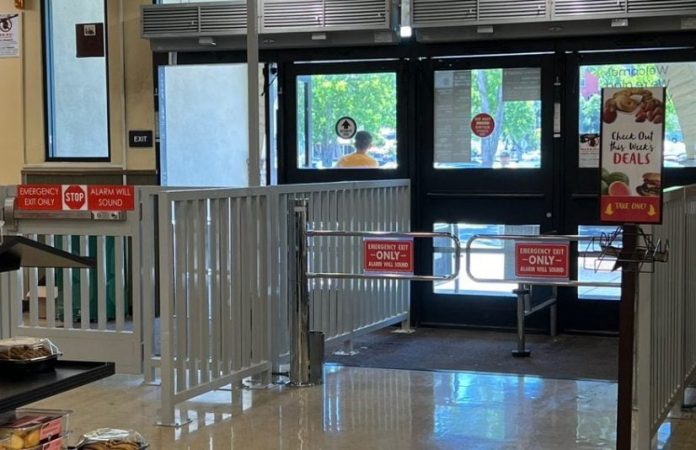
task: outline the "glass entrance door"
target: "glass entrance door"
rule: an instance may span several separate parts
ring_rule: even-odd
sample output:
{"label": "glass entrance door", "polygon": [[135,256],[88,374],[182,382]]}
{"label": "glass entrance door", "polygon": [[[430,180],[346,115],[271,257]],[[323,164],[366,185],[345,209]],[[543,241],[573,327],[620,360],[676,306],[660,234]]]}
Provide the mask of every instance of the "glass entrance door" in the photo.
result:
{"label": "glass entrance door", "polygon": [[[558,159],[555,153],[554,132],[558,132],[558,123],[554,124],[554,68],[551,54],[520,57],[431,60],[424,71],[422,108],[424,120],[417,166],[417,226],[423,230],[454,232],[465,243],[472,235],[525,234],[536,235],[557,229],[558,194],[553,188],[558,179]],[[506,327],[515,325],[515,282],[479,283],[476,278],[514,279],[514,242],[492,238],[475,240],[471,254],[471,268],[462,260],[462,271],[455,281],[417,285],[414,297],[419,323],[427,325],[468,325],[490,327]],[[452,249],[435,239],[432,249],[423,248],[418,261],[425,271],[431,269],[437,274],[446,274],[453,263]]]}

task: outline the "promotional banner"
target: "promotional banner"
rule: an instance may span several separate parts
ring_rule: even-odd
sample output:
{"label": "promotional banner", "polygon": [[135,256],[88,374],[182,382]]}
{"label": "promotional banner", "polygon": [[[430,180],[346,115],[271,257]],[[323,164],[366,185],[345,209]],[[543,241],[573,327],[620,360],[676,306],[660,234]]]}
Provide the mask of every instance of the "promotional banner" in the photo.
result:
{"label": "promotional banner", "polygon": [[601,202],[600,221],[608,223],[633,223],[660,224],[662,219],[662,179],[665,109],[665,88],[606,88],[602,90],[601,145]]}

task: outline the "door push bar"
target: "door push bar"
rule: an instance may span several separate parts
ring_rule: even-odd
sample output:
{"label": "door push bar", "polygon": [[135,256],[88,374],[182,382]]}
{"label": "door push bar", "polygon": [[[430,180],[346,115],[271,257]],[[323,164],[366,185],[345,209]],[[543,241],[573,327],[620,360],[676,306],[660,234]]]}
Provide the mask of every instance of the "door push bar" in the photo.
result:
{"label": "door push bar", "polygon": [[372,274],[350,273],[319,273],[307,272],[305,276],[309,279],[387,279],[418,281],[448,281],[456,279],[460,272],[461,258],[461,244],[459,238],[452,233],[442,232],[388,232],[366,231],[342,231],[320,230],[308,230],[304,232],[306,237],[357,237],[400,238],[445,238],[449,239],[453,242],[455,250],[455,259],[453,271],[446,275],[420,275],[377,273]]}

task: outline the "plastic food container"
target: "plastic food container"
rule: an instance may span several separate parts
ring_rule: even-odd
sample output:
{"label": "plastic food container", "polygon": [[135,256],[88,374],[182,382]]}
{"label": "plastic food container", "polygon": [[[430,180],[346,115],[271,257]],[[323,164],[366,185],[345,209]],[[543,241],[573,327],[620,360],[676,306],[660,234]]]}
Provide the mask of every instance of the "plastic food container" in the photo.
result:
{"label": "plastic food container", "polygon": [[11,376],[23,375],[48,371],[54,368],[56,360],[61,354],[58,348],[50,340],[43,338],[18,337],[9,339],[0,340],[0,374]]}
{"label": "plastic food container", "polygon": [[47,442],[33,447],[31,447],[24,450],[64,450],[68,448],[64,437],[58,437]]}
{"label": "plastic food container", "polygon": [[60,446],[52,441],[63,436],[67,430],[69,411],[53,410],[23,409],[3,417],[4,421],[0,426],[0,439],[8,439],[3,450],[38,449],[44,450],[44,444],[53,444],[54,448],[50,446],[45,450],[64,448],[64,443],[61,438]]}
{"label": "plastic food container", "polygon": [[149,445],[138,432],[131,430],[126,430],[107,428],[101,428],[84,434],[76,447],[77,450],[139,450],[146,449]]}

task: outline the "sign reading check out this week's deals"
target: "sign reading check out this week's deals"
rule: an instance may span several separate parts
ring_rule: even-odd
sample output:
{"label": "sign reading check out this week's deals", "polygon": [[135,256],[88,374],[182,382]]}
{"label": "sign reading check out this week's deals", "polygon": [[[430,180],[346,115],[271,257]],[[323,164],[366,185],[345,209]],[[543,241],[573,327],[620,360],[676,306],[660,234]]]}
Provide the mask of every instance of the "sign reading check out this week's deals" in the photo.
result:
{"label": "sign reading check out this week's deals", "polygon": [[660,224],[662,219],[662,179],[665,109],[665,88],[604,88],[602,92],[601,143],[601,204],[600,221],[607,223],[633,223]]}
{"label": "sign reading check out this week's deals", "polygon": [[18,185],[17,190],[16,209],[30,211],[89,211],[112,212],[134,210],[134,186],[108,185]]}

